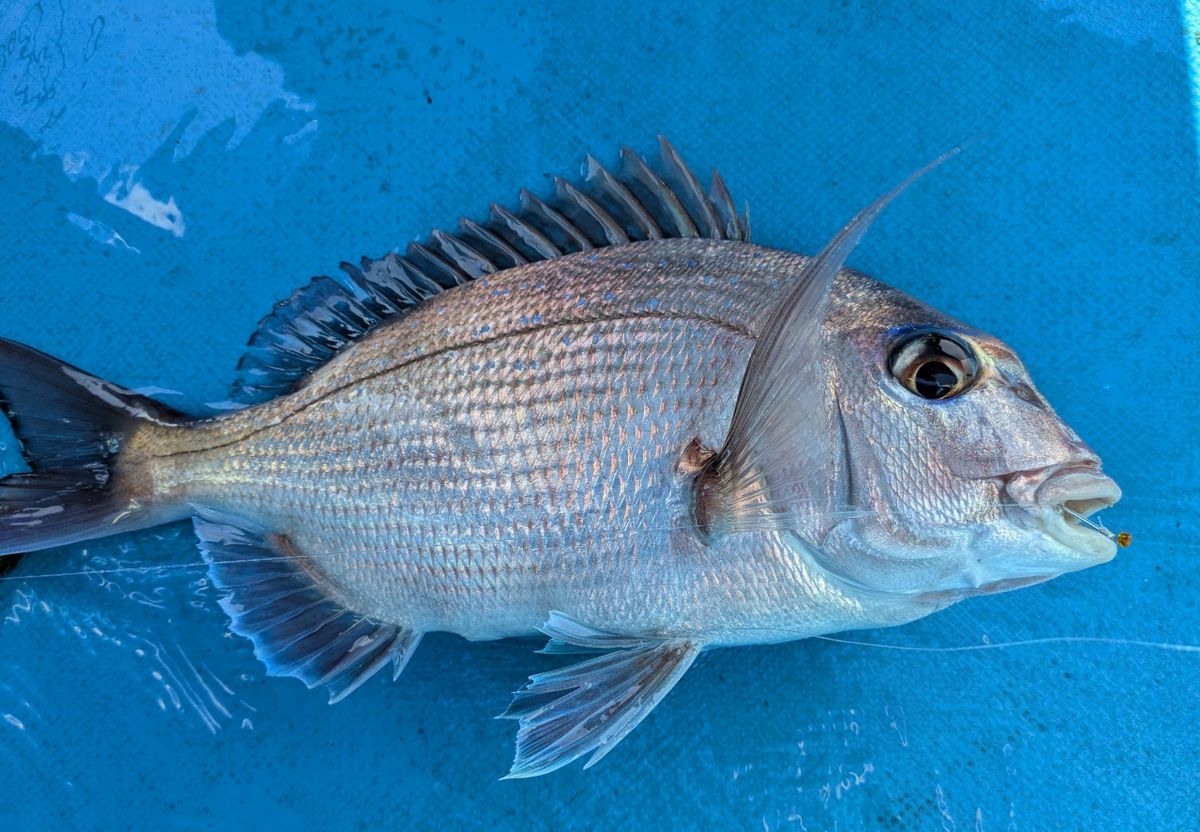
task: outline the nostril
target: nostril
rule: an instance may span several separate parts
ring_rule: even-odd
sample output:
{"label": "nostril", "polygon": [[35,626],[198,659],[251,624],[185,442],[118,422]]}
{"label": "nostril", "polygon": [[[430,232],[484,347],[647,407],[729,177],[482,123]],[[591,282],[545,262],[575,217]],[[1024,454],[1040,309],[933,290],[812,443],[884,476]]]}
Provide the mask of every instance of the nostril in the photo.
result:
{"label": "nostril", "polygon": [[1043,405],[1043,400],[1035,390],[1030,385],[1023,383],[1018,383],[1013,386],[1013,391],[1018,398],[1030,404],[1040,407]]}
{"label": "nostril", "polygon": [[1100,458],[1085,445],[1080,442],[1076,446],[1078,455],[1073,461],[1066,465],[1062,466],[1062,470],[1067,471],[1081,471],[1102,474],[1102,462]]}

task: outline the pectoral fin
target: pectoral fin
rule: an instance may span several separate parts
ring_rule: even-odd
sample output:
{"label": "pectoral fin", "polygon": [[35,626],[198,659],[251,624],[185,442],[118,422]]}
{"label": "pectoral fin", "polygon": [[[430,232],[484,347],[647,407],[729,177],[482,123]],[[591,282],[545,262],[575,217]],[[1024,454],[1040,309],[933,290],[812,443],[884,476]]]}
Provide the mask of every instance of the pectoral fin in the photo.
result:
{"label": "pectoral fin", "polygon": [[822,328],[834,279],[860,240],[884,208],[913,182],[961,150],[956,147],[919,170],[858,213],[818,254],[808,259],[784,299],[763,328],[747,365],[724,447],[714,455],[697,479],[696,515],[707,530],[715,532],[770,527],[794,528],[803,517],[817,512],[832,517],[855,516],[852,506],[827,507],[826,489],[836,451],[834,426],[830,424],[826,377],[821,358]]}
{"label": "pectoral fin", "polygon": [[512,767],[505,779],[532,777],[551,772],[587,754],[592,754],[584,768],[592,767],[641,722],[691,666],[703,645],[688,639],[664,639],[621,636],[594,630],[554,611],[543,630],[551,638],[545,653],[610,651],[589,660],[556,670],[531,676],[528,684],[517,692],[502,718],[519,719],[516,753]]}

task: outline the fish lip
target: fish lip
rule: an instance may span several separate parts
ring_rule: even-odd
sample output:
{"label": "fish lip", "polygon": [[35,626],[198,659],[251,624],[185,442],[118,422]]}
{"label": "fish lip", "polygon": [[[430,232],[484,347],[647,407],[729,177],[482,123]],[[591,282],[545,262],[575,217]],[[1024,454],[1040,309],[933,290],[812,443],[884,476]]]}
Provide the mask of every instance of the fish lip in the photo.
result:
{"label": "fish lip", "polygon": [[1034,492],[1030,501],[1018,501],[1022,509],[1030,515],[1047,535],[1062,545],[1081,554],[1091,556],[1097,563],[1107,561],[1116,555],[1117,545],[1111,537],[1081,524],[1079,520],[1066,513],[1065,508],[1086,518],[1115,504],[1121,498],[1121,489],[1094,464],[1064,466],[1056,469],[1043,479]]}

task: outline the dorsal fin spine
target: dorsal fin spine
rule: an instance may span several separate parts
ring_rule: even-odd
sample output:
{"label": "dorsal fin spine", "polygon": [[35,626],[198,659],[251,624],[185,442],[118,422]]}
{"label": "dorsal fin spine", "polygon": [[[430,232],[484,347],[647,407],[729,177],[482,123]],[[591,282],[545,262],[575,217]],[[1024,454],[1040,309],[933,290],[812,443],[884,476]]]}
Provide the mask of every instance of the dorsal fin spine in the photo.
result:
{"label": "dorsal fin spine", "polygon": [[378,300],[394,308],[398,313],[420,303],[437,292],[438,288],[404,258],[396,253],[391,253],[377,261],[364,257],[361,262],[361,281],[355,281],[358,287]]}
{"label": "dorsal fin spine", "polygon": [[493,202],[487,223],[461,218],[457,234],[437,229],[427,241],[410,243],[404,255],[393,252],[380,259],[362,258],[360,268],[343,262],[344,279],[340,282],[321,276],[277,305],[260,323],[240,363],[233,390],[233,400],[248,405],[296,390],[310,372],[371,329],[402,314],[439,292],[507,269],[601,247],[673,237],[749,240],[749,214],[739,217],[723,181],[715,171],[707,195],[673,147],[660,136],[661,164],[656,171],[628,147],[621,149],[621,174],[615,175],[589,155],[584,166],[583,187],[558,177],[553,200],[544,200],[527,191],[520,191],[521,210],[513,212]]}
{"label": "dorsal fin spine", "polygon": [[437,228],[431,235],[444,255],[453,260],[455,266],[472,280],[498,271],[497,266],[488,258],[465,242]]}
{"label": "dorsal fin spine", "polygon": [[629,238],[618,222],[600,205],[563,178],[557,176],[554,181],[557,196],[564,203],[564,211],[573,209],[578,214],[577,225],[585,217],[597,226],[602,236],[596,240],[603,245],[617,245],[629,242]]}
{"label": "dorsal fin spine", "polygon": [[661,134],[659,137],[662,166],[668,182],[674,181],[674,190],[686,205],[686,211],[695,222],[699,236],[721,238],[725,235],[713,207],[696,178],[670,143]]}
{"label": "dorsal fin spine", "polygon": [[413,264],[426,266],[425,270],[441,288],[451,288],[469,281],[469,277],[455,266],[440,257],[430,248],[418,242],[413,242],[408,245],[407,254],[408,258]]}
{"label": "dorsal fin spine", "polygon": [[722,178],[717,170],[713,168],[711,179],[709,198],[714,206],[724,228],[726,238],[733,240],[748,240],[748,234],[742,225],[735,206]]}
{"label": "dorsal fin spine", "polygon": [[631,223],[641,230],[644,239],[663,239],[662,231],[648,210],[642,205],[625,184],[618,179],[593,157],[588,155],[586,181],[596,183],[601,191],[608,196],[619,209],[628,212]]}
{"label": "dorsal fin spine", "polygon": [[504,268],[513,267],[528,264],[528,260],[513,247],[494,232],[466,217],[462,217],[459,222],[463,234],[476,239],[509,260],[508,264],[496,264]]}
{"label": "dorsal fin spine", "polygon": [[343,261],[339,266],[340,270],[346,275],[352,287],[357,290],[365,300],[362,301],[367,308],[380,317],[385,317],[397,314],[402,308],[408,308],[404,303],[396,303],[389,294],[375,290],[368,279],[361,269],[353,264]]}
{"label": "dorsal fin spine", "polygon": [[672,236],[684,238],[697,237],[698,233],[695,225],[687,214],[678,198],[658,175],[651,169],[643,158],[629,147],[624,146],[619,153],[625,170],[629,171],[634,181],[656,200],[674,224],[675,232]]}
{"label": "dorsal fin spine", "polygon": [[523,208],[534,217],[541,219],[543,232],[554,241],[557,247],[565,253],[590,250],[594,248],[590,240],[561,213],[527,190],[521,189],[519,197]]}
{"label": "dorsal fin spine", "polygon": [[537,228],[525,220],[513,214],[498,204],[492,203],[491,210],[494,221],[512,233],[516,239],[511,241],[514,245],[519,243],[533,252],[536,260],[552,259],[562,256],[563,252]]}
{"label": "dorsal fin spine", "polygon": [[440,292],[441,286],[406,257],[398,254],[394,256],[397,267],[403,272],[405,277],[420,297],[422,301]]}

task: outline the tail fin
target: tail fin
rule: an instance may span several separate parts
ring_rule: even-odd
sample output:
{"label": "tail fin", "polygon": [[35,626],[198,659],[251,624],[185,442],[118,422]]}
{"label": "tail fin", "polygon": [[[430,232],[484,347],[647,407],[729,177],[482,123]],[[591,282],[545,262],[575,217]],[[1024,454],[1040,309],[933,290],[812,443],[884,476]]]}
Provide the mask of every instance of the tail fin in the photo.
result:
{"label": "tail fin", "polygon": [[110,384],[36,350],[0,338],[0,407],[11,422],[30,470],[0,479],[0,556],[36,550],[149,526],[162,521],[152,517],[129,482],[125,484],[113,464],[137,425],[147,422],[164,425],[183,424],[187,417],[155,401]]}

